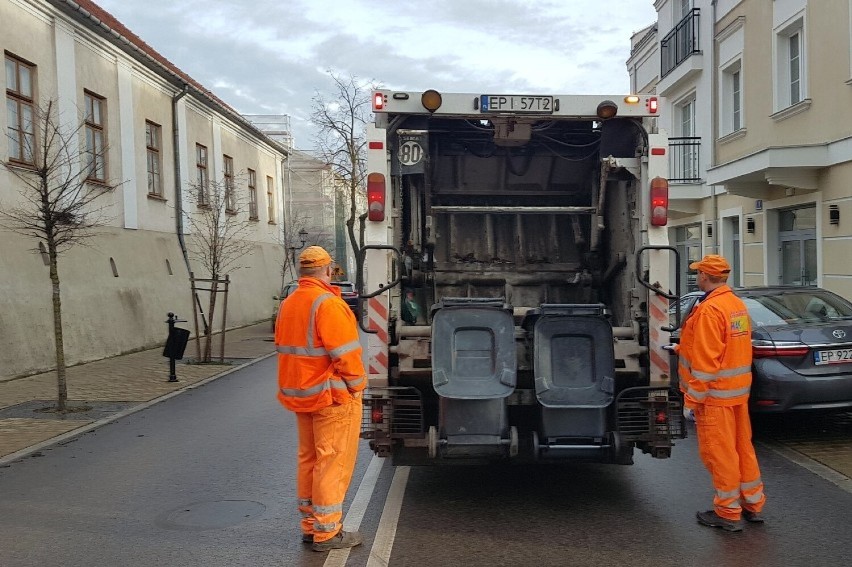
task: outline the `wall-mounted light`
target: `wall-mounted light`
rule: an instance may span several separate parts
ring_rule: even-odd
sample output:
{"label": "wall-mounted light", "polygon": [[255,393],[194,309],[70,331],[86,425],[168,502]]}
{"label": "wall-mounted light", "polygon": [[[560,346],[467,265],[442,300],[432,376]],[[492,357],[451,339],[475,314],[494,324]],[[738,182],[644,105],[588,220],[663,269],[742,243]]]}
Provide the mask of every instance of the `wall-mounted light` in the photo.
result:
{"label": "wall-mounted light", "polygon": [[706,234],[708,238],[712,238],[713,236],[713,224],[712,222],[708,222],[706,226]]}
{"label": "wall-mounted light", "polygon": [[829,205],[829,216],[830,224],[835,225],[839,225],[840,219],[840,214],[839,209],[837,205]]}
{"label": "wall-mounted light", "polygon": [[752,234],[756,233],[755,232],[755,221],[753,217],[747,217],[746,222],[746,227],[747,233]]}

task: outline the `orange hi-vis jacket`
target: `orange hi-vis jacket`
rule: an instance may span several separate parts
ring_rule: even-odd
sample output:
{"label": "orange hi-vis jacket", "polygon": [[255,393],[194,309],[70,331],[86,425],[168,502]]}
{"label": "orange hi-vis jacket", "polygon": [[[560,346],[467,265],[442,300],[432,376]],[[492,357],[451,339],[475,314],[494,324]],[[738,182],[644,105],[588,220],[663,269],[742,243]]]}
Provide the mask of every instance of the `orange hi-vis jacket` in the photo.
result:
{"label": "orange hi-vis jacket", "polygon": [[706,299],[700,302],[686,320],[682,331],[680,343],[676,348],[679,358],[680,389],[685,394],[685,406],[692,408],[702,404],[721,406],[732,406],[747,402],[752,380],[751,368],[752,362],[751,328],[748,313],[744,304],[726,284],[710,292]]}
{"label": "orange hi-vis jacket", "polygon": [[362,353],[354,314],[340,296],[340,289],[315,278],[303,277],[299,279],[299,287],[290,294],[279,310],[275,338],[279,362],[278,368],[279,400],[287,409],[297,412],[313,412],[336,403],[343,404],[351,400],[352,394],[364,390],[367,384],[366,375],[361,358]]}

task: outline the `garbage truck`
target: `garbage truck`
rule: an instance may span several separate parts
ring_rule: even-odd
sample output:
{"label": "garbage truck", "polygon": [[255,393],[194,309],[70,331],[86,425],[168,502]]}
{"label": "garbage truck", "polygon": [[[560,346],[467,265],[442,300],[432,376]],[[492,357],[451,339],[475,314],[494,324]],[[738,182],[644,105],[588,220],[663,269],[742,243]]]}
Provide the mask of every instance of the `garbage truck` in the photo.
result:
{"label": "garbage truck", "polygon": [[684,435],[682,404],[663,345],[669,344],[670,271],[677,273],[675,249],[668,245],[668,139],[656,126],[662,100],[654,95],[599,96],[542,94],[520,95],[379,90],[371,94],[374,120],[367,125],[365,244],[357,255],[357,281],[369,379],[361,433],[377,455],[391,457],[394,465],[513,463],[586,461],[632,465],[635,448],[655,458],[669,458],[675,440]]}

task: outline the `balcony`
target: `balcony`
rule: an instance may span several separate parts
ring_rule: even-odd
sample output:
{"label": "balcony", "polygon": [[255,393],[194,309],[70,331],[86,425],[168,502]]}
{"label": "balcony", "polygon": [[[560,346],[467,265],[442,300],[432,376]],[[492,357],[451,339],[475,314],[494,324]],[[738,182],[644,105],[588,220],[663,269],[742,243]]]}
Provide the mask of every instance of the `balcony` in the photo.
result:
{"label": "balcony", "polygon": [[661,78],[665,77],[694,53],[699,52],[699,21],[700,9],[695,8],[690,11],[661,42]]}
{"label": "balcony", "polygon": [[701,137],[669,137],[670,161],[670,169],[669,182],[683,184],[701,184],[700,159],[700,155]]}

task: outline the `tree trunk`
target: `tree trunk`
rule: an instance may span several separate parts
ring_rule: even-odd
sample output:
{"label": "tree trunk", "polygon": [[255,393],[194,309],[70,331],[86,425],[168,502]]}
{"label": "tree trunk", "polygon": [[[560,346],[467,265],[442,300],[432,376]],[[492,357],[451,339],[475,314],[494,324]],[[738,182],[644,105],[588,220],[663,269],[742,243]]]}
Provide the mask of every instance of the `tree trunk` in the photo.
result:
{"label": "tree trunk", "polygon": [[62,413],[66,412],[67,400],[66,365],[65,361],[61,311],[60,284],[58,273],[58,258],[55,244],[48,240],[48,246],[50,269],[50,277],[52,284],[52,296],[54,327],[55,349],[57,380],[57,411]]}
{"label": "tree trunk", "polygon": [[203,362],[210,362],[212,359],[212,338],[215,318],[215,313],[216,299],[218,291],[218,280],[214,274],[210,283],[210,294],[208,308],[208,317],[209,323],[205,339],[203,358]]}

